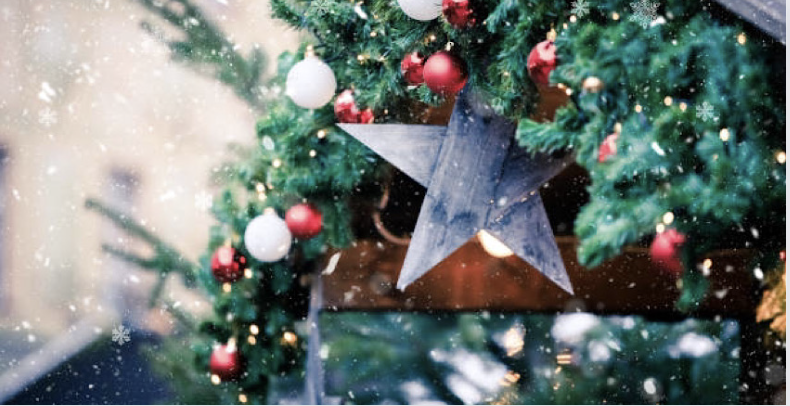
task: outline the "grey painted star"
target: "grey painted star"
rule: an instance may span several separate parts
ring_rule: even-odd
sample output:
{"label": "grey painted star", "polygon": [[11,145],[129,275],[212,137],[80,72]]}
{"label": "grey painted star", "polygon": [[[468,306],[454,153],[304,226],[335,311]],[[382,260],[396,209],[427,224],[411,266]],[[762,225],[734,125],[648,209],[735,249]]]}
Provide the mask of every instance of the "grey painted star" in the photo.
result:
{"label": "grey painted star", "polygon": [[572,288],[537,189],[571,162],[568,157],[556,158],[545,155],[530,156],[513,142],[515,127],[511,121],[495,114],[489,106],[478,102],[467,88],[459,96],[448,126],[381,124],[340,124],[341,128],[363,143],[425,187],[427,191],[397,285],[399,289],[404,289],[460,247],[481,230],[487,231],[563,289],[572,293]]}

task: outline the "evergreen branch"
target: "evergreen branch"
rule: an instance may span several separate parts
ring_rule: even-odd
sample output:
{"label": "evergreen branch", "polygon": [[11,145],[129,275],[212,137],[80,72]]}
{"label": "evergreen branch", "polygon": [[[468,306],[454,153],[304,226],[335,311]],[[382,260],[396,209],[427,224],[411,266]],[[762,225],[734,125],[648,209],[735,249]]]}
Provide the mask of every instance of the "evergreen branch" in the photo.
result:
{"label": "evergreen branch", "polygon": [[150,258],[145,258],[136,254],[105,244],[102,248],[110,254],[123,260],[134,264],[148,270],[158,270],[163,276],[175,271],[181,274],[188,286],[194,285],[198,266],[185,258],[173,247],[154,235],[143,226],[130,217],[117,210],[113,209],[96,199],[88,198],[85,203],[86,208],[97,212],[111,221],[129,234],[144,241],[153,249],[154,253]]}
{"label": "evergreen branch", "polygon": [[135,0],[143,6],[164,20],[173,28],[178,29],[186,38],[182,40],[167,40],[162,30],[147,22],[141,23],[141,27],[159,41],[167,45],[172,52],[174,59],[194,65],[198,71],[214,77],[228,86],[253,109],[260,112],[264,110],[265,102],[263,95],[263,81],[262,76],[265,65],[264,54],[257,48],[246,58],[236,50],[237,46],[230,41],[222,30],[204,15],[202,11],[189,0],[169,0],[163,4],[155,0]]}

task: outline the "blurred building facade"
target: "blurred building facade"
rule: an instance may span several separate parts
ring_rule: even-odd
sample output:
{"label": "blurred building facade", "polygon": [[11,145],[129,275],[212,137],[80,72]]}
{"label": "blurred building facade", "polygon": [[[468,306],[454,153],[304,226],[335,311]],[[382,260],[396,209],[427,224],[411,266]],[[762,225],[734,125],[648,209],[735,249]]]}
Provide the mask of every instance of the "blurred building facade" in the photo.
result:
{"label": "blurred building facade", "polygon": [[[202,201],[217,188],[211,184],[211,170],[234,156],[227,147],[230,143],[253,145],[255,114],[228,89],[215,80],[169,60],[166,48],[140,29],[141,20],[165,25],[133,0],[102,0],[56,1],[7,0],[0,3],[0,247],[0,341],[21,351],[0,351],[0,365],[19,363],[19,358],[70,332],[75,324],[87,317],[105,313],[111,320],[140,310],[153,276],[107,256],[100,250],[103,241],[130,248],[140,248],[106,219],[84,208],[85,198],[96,197],[130,213],[194,261],[204,251],[212,218]],[[296,50],[298,36],[269,19],[269,2],[257,0],[206,0],[197,3],[246,53],[257,42],[269,57],[269,72],[273,73],[275,57],[283,50]],[[198,299],[185,301],[184,307],[201,306]]]}

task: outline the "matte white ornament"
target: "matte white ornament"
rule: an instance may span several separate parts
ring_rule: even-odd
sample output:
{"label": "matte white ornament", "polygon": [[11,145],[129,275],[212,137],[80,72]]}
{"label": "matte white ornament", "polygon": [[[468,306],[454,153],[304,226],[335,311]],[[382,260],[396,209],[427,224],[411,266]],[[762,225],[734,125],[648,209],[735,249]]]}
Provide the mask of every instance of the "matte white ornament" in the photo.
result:
{"label": "matte white ornament", "polygon": [[292,236],[284,220],[279,217],[273,210],[268,210],[263,214],[256,217],[247,225],[244,235],[244,243],[247,250],[253,257],[262,262],[276,262],[283,258],[288,254],[292,241]]}
{"label": "matte white ornament", "polygon": [[294,103],[303,108],[314,109],[320,108],[329,102],[335,94],[337,84],[334,73],[329,66],[317,57],[308,53],[307,57],[293,66],[288,74],[286,82],[286,94],[291,98]]}
{"label": "matte white ornament", "polygon": [[432,20],[438,17],[442,14],[442,1],[438,0],[398,0],[398,3],[403,12],[412,19],[423,21],[427,21]]}

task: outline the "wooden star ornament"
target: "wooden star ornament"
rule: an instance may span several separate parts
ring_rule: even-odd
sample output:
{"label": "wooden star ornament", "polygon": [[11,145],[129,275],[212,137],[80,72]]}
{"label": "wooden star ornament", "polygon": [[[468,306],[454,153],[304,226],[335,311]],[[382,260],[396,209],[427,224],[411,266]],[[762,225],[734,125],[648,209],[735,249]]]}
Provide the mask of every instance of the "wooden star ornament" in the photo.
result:
{"label": "wooden star ornament", "polygon": [[485,230],[567,292],[574,293],[557,246],[541,199],[537,189],[569,164],[570,157],[557,158],[542,154],[530,155],[513,142],[515,130],[514,123],[494,113],[491,108],[478,100],[467,88],[459,94],[448,126],[384,124],[338,124],[342,129],[367,146],[425,187],[427,191],[397,284],[398,289],[403,290],[456,250],[481,230]]}

